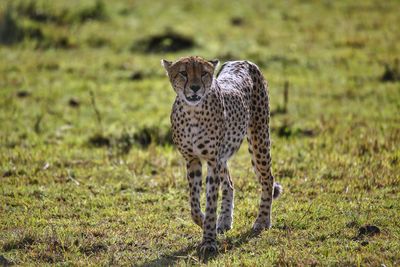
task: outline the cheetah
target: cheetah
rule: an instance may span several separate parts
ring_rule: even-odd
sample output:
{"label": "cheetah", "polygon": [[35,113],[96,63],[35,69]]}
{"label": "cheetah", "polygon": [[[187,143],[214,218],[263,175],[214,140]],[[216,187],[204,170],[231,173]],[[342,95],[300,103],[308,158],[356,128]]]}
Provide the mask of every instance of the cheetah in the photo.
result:
{"label": "cheetah", "polygon": [[[278,197],[282,190],[281,186],[274,182],[274,177],[271,170],[268,85],[259,69],[255,64],[248,61],[230,61],[223,64],[218,74],[213,75],[219,63],[218,59],[209,61],[197,56],[183,57],[175,62],[161,60],[162,65],[165,69],[176,95],[171,114],[172,134],[173,142],[186,161],[191,213],[192,220],[203,229],[203,237],[199,247],[200,253],[217,252],[216,234],[231,230],[233,221],[234,195],[233,181],[229,172],[227,162],[239,149],[246,134],[253,167],[262,189],[258,215],[253,226],[253,230],[258,232],[271,227],[271,212],[272,200]],[[200,196],[202,185],[202,161],[207,163],[206,188],[206,203],[205,214],[201,211]],[[217,219],[217,209],[218,195],[221,188],[222,196],[220,213]]]}

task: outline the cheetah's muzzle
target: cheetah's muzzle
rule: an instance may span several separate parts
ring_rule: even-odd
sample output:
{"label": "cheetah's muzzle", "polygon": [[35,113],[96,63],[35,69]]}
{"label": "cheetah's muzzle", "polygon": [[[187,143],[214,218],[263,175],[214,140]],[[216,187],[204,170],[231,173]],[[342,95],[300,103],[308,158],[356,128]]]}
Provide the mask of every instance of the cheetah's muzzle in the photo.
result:
{"label": "cheetah's muzzle", "polygon": [[186,99],[190,102],[196,102],[200,100],[201,98],[201,97],[197,95],[193,95],[191,96],[186,96]]}

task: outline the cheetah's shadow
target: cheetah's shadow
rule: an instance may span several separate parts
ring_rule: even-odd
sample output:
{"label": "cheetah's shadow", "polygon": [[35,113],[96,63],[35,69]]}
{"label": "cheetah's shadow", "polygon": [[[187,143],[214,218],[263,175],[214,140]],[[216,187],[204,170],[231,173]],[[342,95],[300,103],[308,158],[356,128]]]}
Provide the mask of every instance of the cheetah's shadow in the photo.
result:
{"label": "cheetah's shadow", "polygon": [[251,228],[245,232],[243,232],[237,235],[229,237],[219,237],[219,252],[217,253],[211,254],[204,257],[199,257],[197,250],[197,243],[193,243],[182,249],[166,254],[160,256],[156,259],[135,266],[141,267],[164,266],[170,266],[175,265],[176,262],[183,259],[189,262],[193,262],[194,263],[199,262],[206,263],[211,260],[230,251],[238,248],[244,244],[248,243],[252,239],[259,236],[260,232],[254,232]]}

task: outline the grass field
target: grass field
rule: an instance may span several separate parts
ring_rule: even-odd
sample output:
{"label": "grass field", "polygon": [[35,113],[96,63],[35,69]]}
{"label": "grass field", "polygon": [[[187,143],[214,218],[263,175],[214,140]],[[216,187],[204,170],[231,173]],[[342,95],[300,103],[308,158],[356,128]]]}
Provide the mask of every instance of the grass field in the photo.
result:
{"label": "grass field", "polygon": [[[208,264],[222,266],[400,266],[400,30],[400,1],[222,1],[141,1],[109,1],[75,0],[63,1],[0,1],[0,265],[125,265],[144,266]],[[219,238],[219,254],[202,262],[195,251],[201,236],[201,229],[191,222],[184,162],[170,141],[169,119],[174,93],[160,65],[160,58],[173,60],[185,55],[198,55],[208,58],[252,60],[261,67],[270,84],[273,170],[276,178],[284,187],[284,193],[273,205],[273,228],[255,237],[249,231],[257,213],[260,188],[253,174],[246,143],[230,163],[236,194],[234,229]],[[288,101],[282,100],[287,83]]]}

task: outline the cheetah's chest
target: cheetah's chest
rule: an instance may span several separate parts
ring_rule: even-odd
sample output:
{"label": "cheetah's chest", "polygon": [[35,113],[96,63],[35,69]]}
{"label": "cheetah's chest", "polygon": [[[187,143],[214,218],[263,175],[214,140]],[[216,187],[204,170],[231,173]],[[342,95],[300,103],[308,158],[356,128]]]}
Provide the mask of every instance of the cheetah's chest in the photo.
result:
{"label": "cheetah's chest", "polygon": [[172,134],[173,140],[179,150],[184,156],[191,157],[196,157],[206,159],[211,158],[217,154],[218,148],[218,142],[223,135],[222,131],[221,122],[215,121],[217,120],[210,115],[210,111],[208,114],[202,110],[187,110],[176,108],[172,115]]}
{"label": "cheetah's chest", "polygon": [[217,138],[215,128],[213,131],[213,124],[210,125],[206,118],[202,117],[193,116],[191,113],[187,125],[185,125],[186,137],[184,141],[186,146],[190,149],[187,149],[194,155],[201,158],[207,158],[214,154],[214,151],[216,147],[215,142]]}

